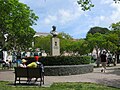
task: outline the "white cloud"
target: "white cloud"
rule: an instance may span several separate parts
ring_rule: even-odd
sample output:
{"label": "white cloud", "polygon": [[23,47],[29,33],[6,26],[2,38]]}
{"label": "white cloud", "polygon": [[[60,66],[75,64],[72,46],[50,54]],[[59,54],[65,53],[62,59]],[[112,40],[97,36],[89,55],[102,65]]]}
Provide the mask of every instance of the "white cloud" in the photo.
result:
{"label": "white cloud", "polygon": [[111,23],[117,22],[120,21],[120,4],[118,3],[116,3],[112,0],[102,0],[102,4],[103,3],[109,6],[110,10],[112,9],[111,14],[106,18],[104,19],[110,22]]}
{"label": "white cloud", "polygon": [[106,18],[105,16],[99,15],[101,16],[97,16],[93,18],[89,18],[91,19],[89,20],[91,24],[90,26],[89,24],[89,27],[98,26],[102,23],[104,23]]}
{"label": "white cloud", "polygon": [[47,24],[50,24],[51,22],[49,18],[45,18],[44,22]]}
{"label": "white cloud", "polygon": [[58,11],[58,19],[59,19],[61,24],[66,24],[64,23],[68,22],[73,19],[73,17],[72,13],[68,10],[66,10],[62,9]]}
{"label": "white cloud", "polygon": [[113,8],[112,13],[107,19],[111,19],[107,21],[111,21],[109,22],[114,23],[120,21],[120,4],[111,3],[110,6]]}
{"label": "white cloud", "polygon": [[45,19],[44,20],[45,24],[58,23],[56,24],[64,25],[75,20],[76,19],[80,17],[80,16],[83,12],[83,10],[82,12],[80,8],[77,4],[76,6],[76,3],[72,2],[73,4],[72,3],[73,7],[72,5],[69,9],[61,8],[57,9],[59,10],[54,10],[57,12],[52,15],[52,14],[47,15]]}
{"label": "white cloud", "polygon": [[113,0],[101,0],[101,2],[99,3],[104,4],[109,4],[113,3]]}
{"label": "white cloud", "polygon": [[100,21],[101,21],[105,20],[105,16],[100,16]]}
{"label": "white cloud", "polygon": [[57,17],[56,16],[48,15],[48,17],[44,19],[45,24],[51,24],[51,22],[55,22],[57,19]]}
{"label": "white cloud", "polygon": [[107,13],[108,12],[103,9],[104,12],[106,12],[98,16],[94,16],[96,17],[90,19],[91,23],[92,24],[88,26],[90,27],[97,26],[102,26],[100,25],[108,27],[113,23],[117,23],[116,22],[120,21],[120,4],[117,4],[112,1],[114,0],[101,0],[101,5],[103,5],[107,7],[109,9],[106,9],[111,11],[109,11],[110,13],[109,14]]}
{"label": "white cloud", "polygon": [[39,31],[39,30],[43,30],[45,31],[50,30],[50,26],[52,25],[56,25],[60,31],[65,30],[63,31],[69,33],[73,36],[81,35],[83,32],[84,34],[92,27],[97,26],[101,26],[108,27],[113,23],[120,21],[120,4],[116,4],[112,1],[114,0],[102,0],[96,1],[98,0],[92,0],[93,4],[95,4],[95,7],[90,9],[92,10],[90,11],[85,11],[85,12],[81,10],[81,7],[77,4],[77,0],[46,0],[46,2],[43,0],[20,0],[21,2],[26,3],[30,6],[32,7],[30,8],[36,12],[36,13],[40,18],[38,24],[35,28],[35,29]]}

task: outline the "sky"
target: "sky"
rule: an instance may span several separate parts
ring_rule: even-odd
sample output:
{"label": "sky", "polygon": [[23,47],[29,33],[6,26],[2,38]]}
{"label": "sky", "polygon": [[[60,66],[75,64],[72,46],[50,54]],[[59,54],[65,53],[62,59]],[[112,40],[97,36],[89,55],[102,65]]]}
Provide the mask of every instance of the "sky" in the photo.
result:
{"label": "sky", "polygon": [[120,21],[120,4],[116,4],[112,1],[114,0],[92,0],[92,2],[94,5],[94,7],[90,9],[92,10],[86,11],[82,11],[80,6],[77,4],[77,0],[18,0],[21,2],[25,4],[30,7],[30,9],[40,18],[36,21],[37,25],[32,26],[35,31],[38,32],[43,32],[50,33],[51,29],[52,31],[52,26],[55,25],[58,33],[63,32],[70,35],[71,36],[75,39],[85,38],[87,33],[90,29],[91,28],[97,26],[106,28],[110,29],[109,28],[112,23],[116,23],[116,22]]}

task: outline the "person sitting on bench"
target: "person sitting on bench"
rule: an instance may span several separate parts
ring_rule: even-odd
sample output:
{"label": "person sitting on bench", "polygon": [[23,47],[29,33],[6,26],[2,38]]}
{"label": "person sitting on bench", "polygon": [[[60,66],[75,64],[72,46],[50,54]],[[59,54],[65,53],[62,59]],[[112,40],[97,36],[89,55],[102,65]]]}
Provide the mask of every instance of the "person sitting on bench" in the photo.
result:
{"label": "person sitting on bench", "polygon": [[22,59],[22,63],[18,66],[21,67],[26,68],[27,67],[26,62],[28,62],[24,59]]}

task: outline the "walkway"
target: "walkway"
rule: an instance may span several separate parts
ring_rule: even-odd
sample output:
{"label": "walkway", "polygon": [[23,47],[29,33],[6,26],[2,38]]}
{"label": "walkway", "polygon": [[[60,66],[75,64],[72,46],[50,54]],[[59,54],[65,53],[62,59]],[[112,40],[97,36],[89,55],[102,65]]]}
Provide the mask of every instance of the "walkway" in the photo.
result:
{"label": "walkway", "polygon": [[[116,65],[118,66],[112,67],[107,67],[107,69],[106,73],[101,73],[100,70],[102,68],[94,68],[94,72],[90,73],[77,75],[63,76],[45,76],[45,85],[43,86],[49,86],[55,82],[91,82],[95,83],[102,84],[115,87],[120,88],[120,64]],[[12,70],[10,72],[10,70],[8,71],[0,71],[0,81],[12,81],[13,83],[14,79],[14,74]]]}

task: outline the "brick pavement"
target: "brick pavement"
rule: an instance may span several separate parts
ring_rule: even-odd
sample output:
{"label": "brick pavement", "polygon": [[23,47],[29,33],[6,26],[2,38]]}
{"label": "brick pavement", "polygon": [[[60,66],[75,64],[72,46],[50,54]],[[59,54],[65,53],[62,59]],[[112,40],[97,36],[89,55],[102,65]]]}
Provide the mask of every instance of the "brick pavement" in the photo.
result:
{"label": "brick pavement", "polygon": [[[116,65],[118,66],[112,67],[107,67],[107,69],[106,73],[102,73],[100,72],[101,68],[94,68],[94,72],[90,73],[77,75],[63,76],[45,76],[45,85],[43,86],[47,87],[45,86],[49,86],[55,82],[90,82],[94,83],[103,84],[109,86],[120,88],[120,64]],[[10,81],[14,82],[14,75],[13,71],[14,72],[13,70],[8,70],[10,71],[0,71],[0,81]]]}

